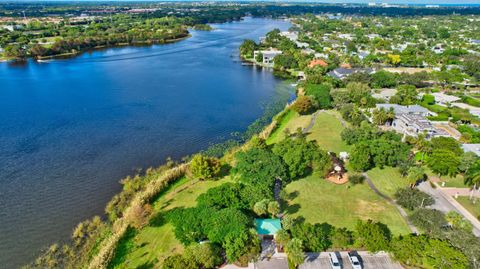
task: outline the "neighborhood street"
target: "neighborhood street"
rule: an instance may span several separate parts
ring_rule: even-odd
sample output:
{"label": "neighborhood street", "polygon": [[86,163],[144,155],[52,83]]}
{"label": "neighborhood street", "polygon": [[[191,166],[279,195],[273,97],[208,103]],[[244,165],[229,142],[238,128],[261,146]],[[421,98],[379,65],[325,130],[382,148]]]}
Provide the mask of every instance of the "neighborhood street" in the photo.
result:
{"label": "neighborhood street", "polygon": [[462,215],[472,223],[473,227],[473,232],[476,236],[480,236],[480,222],[458,203],[453,197],[449,195],[449,192],[445,192],[442,188],[438,187],[436,188],[432,188],[429,182],[423,182],[418,185],[418,189],[422,191],[431,195],[435,200],[435,204],[429,207],[435,209],[436,209],[445,213],[452,211],[456,211]]}

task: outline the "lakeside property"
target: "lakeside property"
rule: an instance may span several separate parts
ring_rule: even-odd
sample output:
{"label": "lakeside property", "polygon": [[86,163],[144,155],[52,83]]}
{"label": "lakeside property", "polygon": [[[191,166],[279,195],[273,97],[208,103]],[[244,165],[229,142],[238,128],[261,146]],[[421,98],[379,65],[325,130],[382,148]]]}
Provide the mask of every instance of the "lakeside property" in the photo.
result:
{"label": "lakeside property", "polygon": [[[474,66],[478,59],[475,29],[480,20],[473,16],[398,16],[403,9],[398,8],[396,16],[365,16],[337,14],[294,15],[289,31],[274,29],[258,41],[247,39],[240,46],[240,58],[267,68],[241,67],[259,76],[271,75],[271,69],[277,76],[297,80],[297,97],[267,124],[266,117],[256,121],[239,140],[226,143],[212,150],[201,151],[178,162],[170,160],[163,166],[122,180],[123,190],[112,198],[105,209],[107,220],[96,217],[84,221],[75,228],[68,243],[51,246],[32,263],[30,267],[93,268],[216,268],[259,267],[300,268],[321,266],[326,257],[339,258],[354,265],[362,258],[364,267],[383,259],[382,268],[418,267],[423,268],[475,268],[480,254],[480,223],[475,215],[475,204],[480,192],[480,160],[474,142],[478,137],[478,117],[469,111],[453,106],[452,101],[478,106],[475,95],[480,70]],[[200,116],[187,110],[181,119]],[[190,61],[183,61],[189,71],[196,66]],[[207,62],[214,68],[222,65],[208,58]],[[241,83],[243,95],[252,90]],[[233,114],[249,113],[244,106]],[[231,105],[229,95],[221,102]],[[210,72],[204,79],[212,80]],[[170,93],[182,92],[181,87]],[[207,93],[202,91],[197,101]]]}

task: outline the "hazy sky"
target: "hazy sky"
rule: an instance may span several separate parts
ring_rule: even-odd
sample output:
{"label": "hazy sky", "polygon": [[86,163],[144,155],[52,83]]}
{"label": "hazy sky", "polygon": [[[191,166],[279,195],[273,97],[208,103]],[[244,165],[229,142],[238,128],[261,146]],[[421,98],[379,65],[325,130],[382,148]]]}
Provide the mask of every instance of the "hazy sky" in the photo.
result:
{"label": "hazy sky", "polygon": [[337,3],[367,3],[371,2],[380,3],[389,3],[410,4],[480,4],[480,0],[382,0],[384,1],[376,0],[325,0],[320,2]]}
{"label": "hazy sky", "polygon": [[[324,3],[378,3],[401,4],[458,4],[480,4],[480,0],[237,0],[240,1],[261,1],[284,2],[301,2]],[[0,0],[2,2],[23,1],[21,0]],[[129,0],[132,1],[163,1],[161,0]],[[192,2],[195,1],[211,1],[209,0],[183,0]],[[213,1],[237,1],[235,0],[210,0]],[[22,0],[25,1],[43,1],[41,0]],[[163,0],[166,1],[183,1],[181,0]],[[86,1],[84,0],[71,0],[74,1]],[[120,1],[129,1],[127,0],[117,0]],[[97,1],[95,0],[86,0],[89,1]],[[63,1],[59,0],[57,1]]]}

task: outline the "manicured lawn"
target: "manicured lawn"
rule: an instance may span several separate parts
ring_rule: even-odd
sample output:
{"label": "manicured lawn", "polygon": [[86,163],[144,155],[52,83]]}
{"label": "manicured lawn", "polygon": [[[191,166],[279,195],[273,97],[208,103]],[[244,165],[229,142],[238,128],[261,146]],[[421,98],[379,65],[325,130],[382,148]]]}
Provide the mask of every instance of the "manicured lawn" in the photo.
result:
{"label": "manicured lawn", "polygon": [[307,222],[314,223],[318,223],[327,222],[338,227],[346,227],[353,230],[358,219],[366,220],[370,219],[387,224],[394,234],[406,234],[410,232],[408,226],[395,207],[384,200],[376,194],[365,184],[348,187],[350,185],[336,185],[323,179],[318,175],[315,174],[291,183],[285,188],[289,201],[286,212],[294,217],[303,216]]}
{"label": "manicured lawn", "polygon": [[480,201],[479,197],[474,205],[472,201],[471,202],[468,196],[461,196],[457,198],[457,201],[467,210],[474,216],[477,217],[480,221]]}
{"label": "manicured lawn", "polygon": [[290,133],[294,133],[299,128],[303,128],[307,127],[311,120],[312,115],[300,115],[293,110],[289,110],[285,116],[279,124],[277,128],[270,136],[267,140],[267,144],[273,144],[282,141],[285,137],[285,129],[289,129]]}
{"label": "manicured lawn", "polygon": [[384,167],[383,169],[375,168],[367,172],[367,174],[376,187],[384,194],[392,198],[393,199],[394,194],[398,188],[403,188],[408,186],[408,180],[401,176],[397,168],[389,167]]}
{"label": "manicured lawn", "polygon": [[337,117],[341,117],[338,113],[334,111],[330,111],[326,112],[322,112],[318,115],[312,128],[307,136],[308,140],[315,140],[319,145],[323,149],[337,153],[337,154],[342,151],[349,151],[351,147],[342,141],[340,134],[344,128],[340,121]]}
{"label": "manicured lawn", "polygon": [[429,178],[436,178],[438,179],[438,183],[441,187],[442,186],[442,182],[446,182],[444,187],[453,187],[464,188],[469,187],[464,184],[464,177],[461,175],[457,175],[456,177],[444,176],[439,176],[433,173],[430,169],[426,169],[426,174],[427,174]]}
{"label": "manicured lawn", "polygon": [[152,265],[162,261],[167,257],[175,253],[181,252],[184,248],[181,244],[175,237],[172,225],[164,221],[162,214],[174,208],[183,207],[192,207],[196,205],[196,200],[199,195],[205,192],[209,189],[224,183],[230,180],[228,177],[217,181],[194,181],[184,178],[175,183],[171,188],[155,201],[153,205],[155,210],[160,216],[157,221],[153,221],[152,224],[140,230],[128,243],[132,246],[124,259],[124,263],[119,267],[114,268],[135,268],[142,266]]}

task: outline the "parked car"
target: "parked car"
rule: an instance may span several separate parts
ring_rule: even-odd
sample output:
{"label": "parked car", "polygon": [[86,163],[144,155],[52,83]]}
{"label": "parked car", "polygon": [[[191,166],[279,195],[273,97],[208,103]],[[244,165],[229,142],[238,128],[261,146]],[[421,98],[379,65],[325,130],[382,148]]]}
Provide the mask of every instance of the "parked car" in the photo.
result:
{"label": "parked car", "polygon": [[331,264],[332,269],[341,269],[341,265],[336,254],[333,252],[331,252],[327,255],[329,255],[330,266]]}
{"label": "parked car", "polygon": [[355,254],[349,253],[348,252],[348,257],[351,264],[353,268],[354,269],[362,269],[362,266],[358,258]]}

